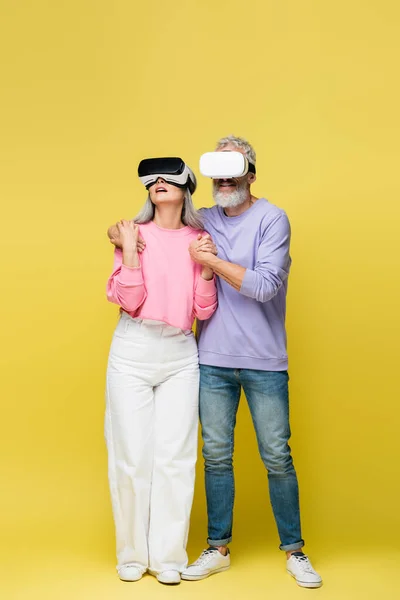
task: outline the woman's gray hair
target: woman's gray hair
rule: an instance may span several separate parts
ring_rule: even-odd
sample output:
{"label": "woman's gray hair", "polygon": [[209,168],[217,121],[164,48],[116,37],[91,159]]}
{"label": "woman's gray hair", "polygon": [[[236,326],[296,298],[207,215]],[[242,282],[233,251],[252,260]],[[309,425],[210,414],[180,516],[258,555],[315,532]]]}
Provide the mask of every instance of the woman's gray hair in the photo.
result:
{"label": "woman's gray hair", "polygon": [[[188,188],[185,192],[184,202],[182,210],[181,219],[184,224],[196,230],[203,230],[204,226],[203,220],[199,212],[195,208],[192,199],[192,195]],[[143,207],[134,219],[134,223],[143,224],[153,220],[155,212],[155,206],[152,202],[149,194]]]}
{"label": "woman's gray hair", "polygon": [[248,141],[243,138],[237,137],[233,135],[228,136],[220,139],[217,143],[216,148],[217,150],[229,144],[231,144],[238,148],[240,148],[244,153],[249,162],[255,165],[256,163],[256,154],[254,149]]}

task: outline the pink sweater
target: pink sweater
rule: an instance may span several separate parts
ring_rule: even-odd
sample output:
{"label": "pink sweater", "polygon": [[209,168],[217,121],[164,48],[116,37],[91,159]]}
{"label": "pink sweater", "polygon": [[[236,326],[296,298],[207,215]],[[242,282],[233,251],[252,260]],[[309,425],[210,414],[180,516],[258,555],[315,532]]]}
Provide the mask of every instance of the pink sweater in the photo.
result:
{"label": "pink sweater", "polygon": [[199,232],[187,226],[177,230],[159,228],[153,221],[139,226],[141,237],[146,241],[146,248],[140,256],[141,267],[137,268],[128,267],[122,264],[122,250],[115,249],[114,268],[107,285],[107,296],[108,300],[119,305],[122,309],[133,317],[161,321],[183,330],[191,330],[195,316],[201,320],[207,319],[216,311],[217,301],[215,280],[206,281],[200,275],[202,267],[191,260],[188,249],[192,240],[196,239]]}

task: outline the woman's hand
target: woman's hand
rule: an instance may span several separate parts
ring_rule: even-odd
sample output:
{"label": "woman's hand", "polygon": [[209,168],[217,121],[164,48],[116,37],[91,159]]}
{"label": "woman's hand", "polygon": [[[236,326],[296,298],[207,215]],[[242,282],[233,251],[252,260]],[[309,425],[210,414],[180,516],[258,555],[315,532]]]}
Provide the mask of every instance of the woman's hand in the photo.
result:
{"label": "woman's hand", "polygon": [[210,235],[208,234],[203,235],[199,234],[197,239],[198,243],[196,247],[198,251],[209,252],[210,252],[215,255],[219,254],[217,248]]}
{"label": "woman's hand", "polygon": [[206,280],[210,280],[214,277],[214,273],[209,264],[210,258],[214,258],[217,253],[217,249],[210,236],[208,234],[203,237],[199,235],[197,240],[193,240],[189,246],[189,252],[193,261],[201,265],[202,264],[201,277]]}
{"label": "woman's hand", "polygon": [[[118,248],[122,249],[122,241],[120,231],[118,227],[118,223],[109,227],[107,234],[111,243]],[[138,235],[137,242],[137,250],[140,254],[145,248],[146,244],[142,237]],[[122,219],[119,223],[121,224],[123,221]]]}
{"label": "woman's hand", "polygon": [[193,261],[205,267],[209,266],[210,259],[214,259],[217,254],[217,249],[210,236],[208,234],[204,236],[199,235],[198,238],[192,241],[189,246],[189,253]]}
{"label": "woman's hand", "polygon": [[121,220],[116,224],[118,229],[119,236],[119,240],[121,244],[123,251],[135,253],[138,251],[137,247],[139,231],[139,226],[132,221]]}
{"label": "woman's hand", "polygon": [[122,249],[123,257],[123,265],[133,268],[140,268],[140,263],[138,253],[138,246],[139,226],[132,221],[121,220],[113,227],[108,230],[108,234],[112,243]]}

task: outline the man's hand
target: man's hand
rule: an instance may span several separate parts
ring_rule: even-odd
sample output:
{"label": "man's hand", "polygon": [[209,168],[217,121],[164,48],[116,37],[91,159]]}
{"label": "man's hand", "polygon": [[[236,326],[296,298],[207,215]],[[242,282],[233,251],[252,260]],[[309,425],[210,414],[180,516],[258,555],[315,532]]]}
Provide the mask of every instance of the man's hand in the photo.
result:
{"label": "man's hand", "polygon": [[[107,234],[111,243],[118,248],[122,249],[122,241],[120,235],[120,231],[117,223],[109,227]],[[137,240],[137,250],[140,254],[145,248],[146,244],[144,240],[139,236]],[[122,219],[119,223],[122,223]]]}
{"label": "man's hand", "polygon": [[107,229],[107,234],[111,243],[118,248],[122,249],[122,243],[119,236],[119,230],[117,226],[117,224],[110,226],[108,230]]}
{"label": "man's hand", "polygon": [[215,246],[208,234],[204,238],[209,238],[205,242],[201,235],[189,245],[189,252],[192,260],[197,263],[203,265],[204,279],[211,279],[209,273],[211,272],[223,279],[236,290],[240,291],[246,269],[241,266],[221,259],[216,256],[217,252],[206,251],[202,248],[210,248],[210,242]]}
{"label": "man's hand", "polygon": [[193,261],[204,266],[201,272],[201,277],[206,280],[211,280],[215,274],[207,262],[217,254],[217,249],[209,234],[203,236],[199,233],[197,240],[193,240],[189,247],[189,252]]}
{"label": "man's hand", "polygon": [[207,265],[211,258],[215,256],[213,253],[202,250],[198,248],[197,243],[199,243],[195,240],[189,245],[189,252],[192,260],[196,263],[204,266],[208,266]]}
{"label": "man's hand", "polygon": [[217,255],[217,249],[214,243],[209,234],[203,236],[199,233],[197,240],[193,240],[189,246],[189,252],[191,257],[193,261],[204,266],[209,266],[208,264],[211,258]]}
{"label": "man's hand", "polygon": [[208,252],[210,252],[215,255],[219,254],[217,248],[210,235],[208,234],[203,235],[199,234],[197,240],[198,242],[197,249],[201,251]]}

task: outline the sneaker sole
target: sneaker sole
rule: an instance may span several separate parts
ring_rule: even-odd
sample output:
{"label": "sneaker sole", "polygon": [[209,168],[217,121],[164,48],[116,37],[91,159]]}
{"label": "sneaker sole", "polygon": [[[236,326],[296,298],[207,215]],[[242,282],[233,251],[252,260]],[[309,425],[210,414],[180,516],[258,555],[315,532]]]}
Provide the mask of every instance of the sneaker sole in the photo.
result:
{"label": "sneaker sole", "polygon": [[182,580],[193,581],[202,580],[214,574],[222,572],[227,570],[230,568],[230,564],[229,566],[223,567],[220,568],[212,571],[206,574],[200,575],[189,575],[181,574],[181,578]]}
{"label": "sneaker sole", "polygon": [[309,588],[318,588],[322,586],[323,582],[303,582],[298,580],[295,575],[288,570],[287,571],[287,572],[290,576],[294,578],[296,582],[300,587]]}

